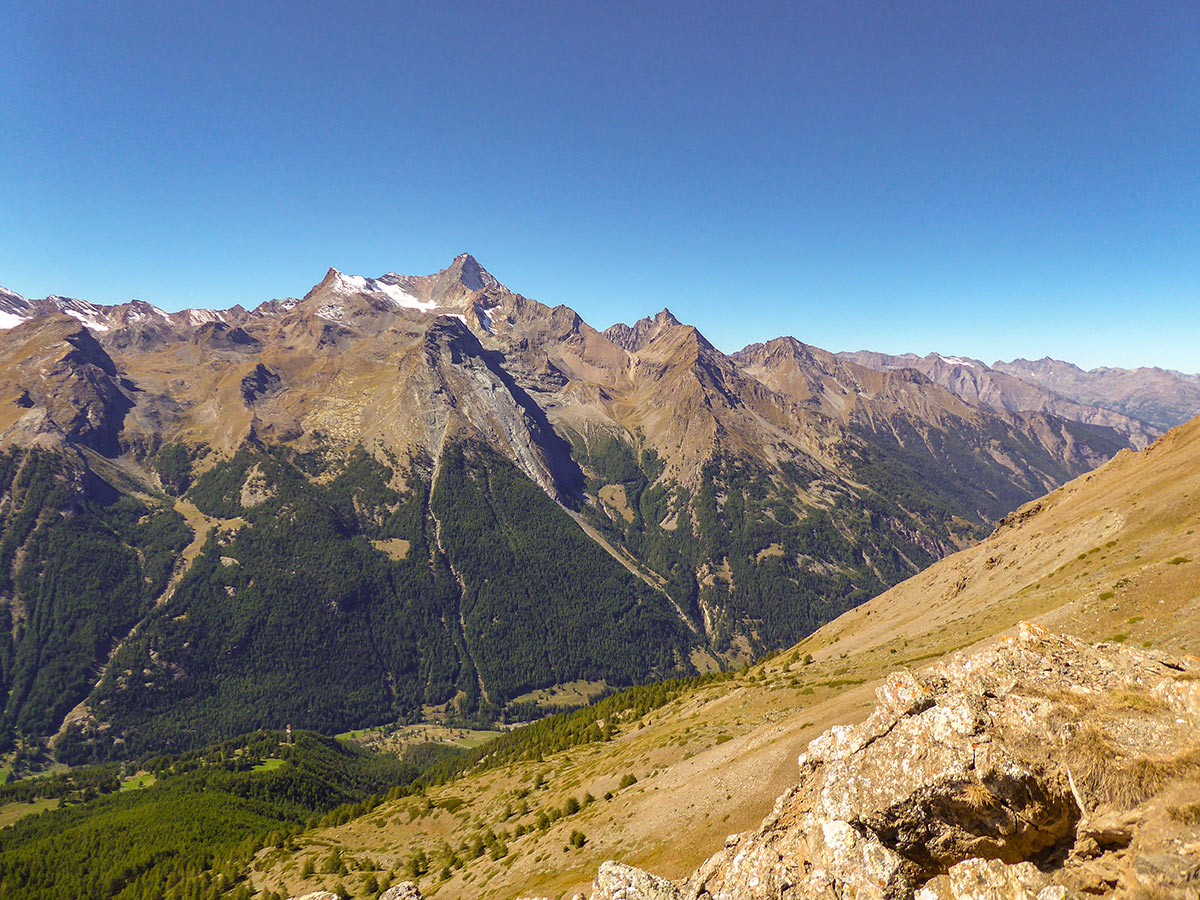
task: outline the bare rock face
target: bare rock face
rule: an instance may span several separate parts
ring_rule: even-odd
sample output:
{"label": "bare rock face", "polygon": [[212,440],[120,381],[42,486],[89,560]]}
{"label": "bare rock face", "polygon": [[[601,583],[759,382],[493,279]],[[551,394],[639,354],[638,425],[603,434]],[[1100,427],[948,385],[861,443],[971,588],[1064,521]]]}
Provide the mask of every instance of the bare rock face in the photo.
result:
{"label": "bare rock face", "polygon": [[415,882],[407,881],[395,885],[385,891],[380,895],[379,900],[423,900],[422,896]]}
{"label": "bare rock face", "polygon": [[678,900],[683,894],[675,884],[668,880],[633,867],[610,861],[602,864],[599,869],[595,880],[592,900]]}
{"label": "bare rock face", "polygon": [[1048,877],[1027,861],[1010,866],[995,859],[975,858],[956,864],[946,874],[931,881],[916,894],[916,900],[1022,900],[1029,897],[1038,900],[1081,900],[1080,895],[1060,885],[1050,885]]}
{"label": "bare rock face", "polygon": [[[378,900],[424,900],[416,883],[409,881],[396,884],[380,894]],[[289,898],[287,900],[339,900],[338,894],[327,891],[317,891],[301,896]]]}
{"label": "bare rock face", "polygon": [[800,758],[801,783],[782,796],[757,831],[733,836],[681,886],[617,863],[603,864],[591,900],[750,900],[853,897],[857,900],[998,900],[1017,897],[1056,900],[1087,894],[1151,891],[1162,897],[1200,897],[1200,827],[1179,798],[1200,797],[1200,659],[1175,660],[1122,646],[1088,645],[1023,624],[1017,637],[971,656],[959,655],[918,674],[895,672],[876,692],[881,703],[861,725],[833,728],[811,742]]}

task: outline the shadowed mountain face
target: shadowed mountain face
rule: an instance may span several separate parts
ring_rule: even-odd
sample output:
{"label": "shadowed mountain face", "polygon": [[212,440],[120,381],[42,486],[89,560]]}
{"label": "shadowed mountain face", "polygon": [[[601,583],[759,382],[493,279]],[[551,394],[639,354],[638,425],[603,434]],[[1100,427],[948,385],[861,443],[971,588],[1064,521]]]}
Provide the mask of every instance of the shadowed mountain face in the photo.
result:
{"label": "shadowed mountain face", "polygon": [[[909,367],[882,372],[784,337],[728,356],[668,312],[600,333],[565,306],[551,307],[515,294],[464,253],[435,275],[362,277],[331,270],[304,298],[267,301],[257,307],[167,313],[141,301],[109,307],[56,297],[33,301],[0,291],[0,437],[11,472],[0,504],[9,588],[0,597],[10,645],[0,647],[0,679],[10,692],[4,740],[22,723],[71,759],[193,746],[280,720],[328,731],[415,716],[432,707],[487,717],[527,712],[537,690],[570,682],[624,684],[743,661],[794,642],[838,614],[978,538],[1011,509],[1139,442],[1125,419],[1087,421],[1051,409],[996,408]],[[83,517],[127,552],[128,578],[143,585],[122,613],[92,628],[109,581],[88,574],[98,587],[45,601],[40,575],[76,564],[63,524]],[[64,657],[50,712],[41,692],[12,692],[39,654]],[[44,616],[90,631],[86,647],[37,626]]]}

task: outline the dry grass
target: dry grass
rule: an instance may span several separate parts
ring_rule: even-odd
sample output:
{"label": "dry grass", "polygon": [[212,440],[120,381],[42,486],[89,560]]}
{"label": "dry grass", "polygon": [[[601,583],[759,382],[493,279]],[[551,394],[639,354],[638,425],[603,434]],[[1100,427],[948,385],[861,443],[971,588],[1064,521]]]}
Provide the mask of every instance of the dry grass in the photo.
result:
{"label": "dry grass", "polygon": [[1154,885],[1138,885],[1130,889],[1127,895],[1128,900],[1192,900],[1193,896],[1181,889],[1175,889]]}
{"label": "dry grass", "polygon": [[1173,821],[1189,826],[1200,825],[1200,803],[1193,803],[1169,809],[1168,814]]}
{"label": "dry grass", "polygon": [[1077,784],[1089,804],[1109,806],[1118,809],[1132,809],[1158,794],[1172,782],[1200,774],[1200,747],[1170,759],[1159,760],[1142,757],[1126,758],[1097,728],[1089,727],[1081,730],[1067,747],[1067,754]]}
{"label": "dry grass", "polygon": [[1001,805],[999,800],[984,784],[973,782],[965,786],[961,794],[962,802],[970,809],[981,812],[992,810],[997,808]]}

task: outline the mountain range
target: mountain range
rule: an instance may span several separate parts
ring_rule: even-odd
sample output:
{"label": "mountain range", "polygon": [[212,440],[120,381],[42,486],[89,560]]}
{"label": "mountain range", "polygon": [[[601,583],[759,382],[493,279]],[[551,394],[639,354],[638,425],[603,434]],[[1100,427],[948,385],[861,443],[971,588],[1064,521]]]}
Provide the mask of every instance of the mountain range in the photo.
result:
{"label": "mountain range", "polygon": [[[945,559],[826,624],[798,644],[728,677],[673,690],[652,708],[609,706],[575,714],[611,718],[614,732],[558,748],[530,729],[524,739],[542,752],[513,753],[522,730],[480,748],[457,777],[344,822],[330,822],[299,837],[296,852],[261,851],[251,876],[255,887],[297,897],[338,883],[318,865],[336,847],[349,859],[351,892],[361,881],[356,862],[404,874],[416,853],[430,862],[419,886],[427,897],[607,897],[604,873],[637,865],[672,881],[621,882],[624,897],[674,898],[695,872],[729,879],[720,895],[740,900],[778,896],[779,882],[764,874],[791,876],[790,897],[830,897],[799,877],[825,866],[809,865],[817,848],[810,823],[787,808],[799,798],[818,796],[881,798],[888,811],[876,819],[858,805],[843,806],[842,818],[863,838],[934,834],[948,818],[958,826],[957,838],[928,844],[953,855],[942,867],[976,856],[1018,867],[1023,860],[1077,892],[1041,896],[1193,896],[1200,827],[1194,813],[1200,774],[1196,742],[1200,708],[1200,418],[1173,429],[1145,451],[1127,453],[1010,513],[986,539]],[[1077,790],[1081,807],[1057,807],[1065,837],[1060,853],[989,845],[986,835],[1020,836],[1039,824],[1027,815],[1007,816],[999,799],[982,803],[975,779],[1000,797],[1031,797],[983,766],[1022,747],[1049,756],[1011,767],[1010,774],[1035,776],[1064,797]],[[889,701],[929,715],[918,729],[879,727],[878,704]],[[756,833],[805,829],[804,841],[777,842],[765,857],[738,853]],[[1040,889],[996,888],[981,877],[950,897],[1038,897]],[[810,761],[835,749],[847,758],[831,779],[814,779]],[[950,686],[976,713],[945,717],[934,697]],[[965,743],[967,765],[947,761],[963,720],[979,728]],[[881,881],[858,895],[908,898],[928,895]],[[1076,641],[1093,648],[1099,668],[1052,649]],[[477,835],[506,851],[502,858],[468,851]],[[862,873],[886,853],[867,852],[846,868]],[[1033,743],[1014,739],[1026,727],[1052,727]],[[873,768],[852,765],[861,755],[892,753]],[[1112,826],[1110,843],[1089,848],[1087,837]],[[597,798],[568,816],[572,797]],[[568,842],[575,831],[588,838],[577,850]],[[829,833],[846,833],[829,814]],[[973,810],[983,813],[982,823],[966,824]],[[724,851],[721,866],[704,863]],[[1005,664],[999,684],[990,674]]]}
{"label": "mountain range", "polygon": [[549,307],[511,291],[465,253],[435,275],[362,277],[331,270],[304,297],[270,300],[252,309],[165,311],[139,300],[110,307],[56,296],[34,301],[0,290],[0,609],[10,625],[0,643],[0,679],[7,698],[0,725],[5,743],[44,741],[66,762],[183,749],[284,722],[329,732],[432,715],[492,720],[535,715],[544,689],[574,684],[592,691],[739,664],[791,644],[842,613],[985,535],[1010,511],[1129,448],[1141,447],[1198,400],[1190,376],[1086,373],[1048,366],[1020,374],[959,359],[836,355],[785,337],[726,355],[669,312],[598,332],[567,306]]}
{"label": "mountain range", "polygon": [[63,769],[1,785],[0,878],[5,894],[38,900],[62,897],[264,900],[416,900],[425,897],[578,897],[633,900],[820,898],[843,895],[905,899],[1152,897],[1186,900],[1195,894],[1200,715],[1200,567],[1200,424],[1199,420],[1174,429],[1143,452],[1129,452],[1008,514],[988,537],[826,624],[798,644],[742,669],[644,685],[492,737],[453,726],[391,725],[331,738],[301,730],[264,729],[184,754],[148,754],[135,762]]}

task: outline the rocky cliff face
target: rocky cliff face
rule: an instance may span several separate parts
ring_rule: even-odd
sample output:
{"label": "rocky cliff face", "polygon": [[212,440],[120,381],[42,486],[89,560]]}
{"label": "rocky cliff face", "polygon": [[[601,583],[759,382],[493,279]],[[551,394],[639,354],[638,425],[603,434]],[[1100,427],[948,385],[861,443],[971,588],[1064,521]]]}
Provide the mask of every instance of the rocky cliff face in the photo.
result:
{"label": "rocky cliff face", "polygon": [[68,442],[107,453],[116,453],[126,414],[133,406],[129,388],[120,382],[116,365],[88,329],[67,316],[53,315],[20,329],[0,350],[0,444],[60,448]]}
{"label": "rocky cliff face", "polygon": [[604,863],[597,874],[591,900],[751,900],[817,898],[960,900],[967,898],[1058,898],[1091,895],[1196,898],[1200,888],[1200,658],[1174,658],[1117,645],[1090,645],[1022,624],[1018,636],[971,656],[956,656],[918,674],[897,671],[878,691],[879,706],[861,726],[835,727],[814,740],[799,758],[800,782],[781,797],[757,831],[736,835],[681,884],[617,863]]}

